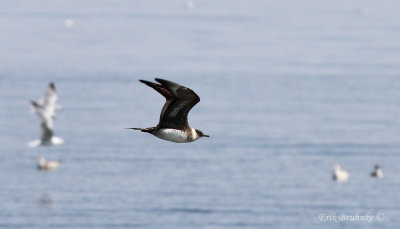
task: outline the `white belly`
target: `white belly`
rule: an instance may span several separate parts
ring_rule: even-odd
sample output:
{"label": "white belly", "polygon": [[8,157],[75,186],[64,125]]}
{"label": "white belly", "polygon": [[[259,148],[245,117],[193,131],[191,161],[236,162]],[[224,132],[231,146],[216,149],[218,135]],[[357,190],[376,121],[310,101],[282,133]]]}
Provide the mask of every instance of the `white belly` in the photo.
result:
{"label": "white belly", "polygon": [[38,168],[41,170],[54,170],[58,168],[60,163],[61,162],[55,161],[46,161],[45,163],[39,164],[38,163]]}
{"label": "white belly", "polygon": [[188,137],[187,133],[176,129],[159,129],[156,134],[154,134],[155,136],[164,140],[165,140],[178,143],[185,143],[194,141],[192,139]]}
{"label": "white belly", "polygon": [[341,170],[339,171],[335,171],[334,174],[334,179],[339,182],[343,182],[348,180],[349,176],[349,173],[347,171],[343,171]]}

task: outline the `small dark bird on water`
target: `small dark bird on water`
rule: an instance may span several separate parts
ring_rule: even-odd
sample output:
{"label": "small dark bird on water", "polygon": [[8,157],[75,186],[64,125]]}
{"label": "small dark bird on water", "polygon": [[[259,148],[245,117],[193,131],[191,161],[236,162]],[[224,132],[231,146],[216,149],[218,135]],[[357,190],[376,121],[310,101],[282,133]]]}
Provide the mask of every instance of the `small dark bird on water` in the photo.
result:
{"label": "small dark bird on water", "polygon": [[140,128],[127,128],[129,129],[138,130],[149,133],[164,140],[179,143],[185,143],[192,142],[202,137],[210,137],[201,131],[190,127],[187,118],[189,112],[200,100],[199,96],[191,89],[170,81],[156,78],[157,83],[142,80],[138,80],[154,89],[166,98],[166,102],[163,107],[160,116],[160,121],[156,127]]}
{"label": "small dark bird on water", "polygon": [[381,178],[383,177],[383,173],[382,169],[380,165],[375,165],[374,170],[374,171],[370,173],[370,176],[376,178]]}

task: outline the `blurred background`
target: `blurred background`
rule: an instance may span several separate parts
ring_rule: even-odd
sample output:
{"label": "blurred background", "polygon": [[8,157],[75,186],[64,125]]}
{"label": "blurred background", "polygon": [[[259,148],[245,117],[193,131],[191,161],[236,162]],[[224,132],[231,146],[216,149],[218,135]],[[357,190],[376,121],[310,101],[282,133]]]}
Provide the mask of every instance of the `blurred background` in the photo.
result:
{"label": "blurred background", "polygon": [[[400,100],[400,19],[397,0],[336,0],[274,1],[183,0],[49,1],[5,0],[1,2],[0,17],[0,228],[353,228],[394,228],[400,224],[399,212],[400,190],[399,174]],[[155,91],[140,83],[138,79],[151,80],[156,77],[171,80],[193,89],[202,99],[189,113],[189,124],[211,136],[189,144],[177,144],[160,140],[148,134],[126,130],[125,127],[149,127],[157,124],[164,99]],[[55,83],[63,110],[58,111],[55,121],[55,134],[65,140],[65,144],[52,147],[29,148],[27,143],[40,137],[39,121],[30,111],[29,101],[41,99],[49,82]],[[353,221],[334,222],[320,220],[320,214],[357,214],[384,215],[384,220],[379,222]],[[57,171],[41,172],[36,170],[36,158],[41,155],[50,159],[61,159],[62,163]],[[332,167],[335,163],[350,171],[349,182],[337,183],[332,180]],[[376,163],[382,165],[384,176],[381,180],[368,177]]]}

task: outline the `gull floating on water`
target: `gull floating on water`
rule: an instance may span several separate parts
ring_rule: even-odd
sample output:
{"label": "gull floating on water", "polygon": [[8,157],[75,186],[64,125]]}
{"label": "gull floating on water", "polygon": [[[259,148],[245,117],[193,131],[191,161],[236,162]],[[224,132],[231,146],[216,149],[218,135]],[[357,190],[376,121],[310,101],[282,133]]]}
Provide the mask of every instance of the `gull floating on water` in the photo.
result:
{"label": "gull floating on water", "polygon": [[48,88],[46,91],[45,95],[42,100],[38,103],[34,101],[30,101],[40,122],[41,132],[41,139],[39,140],[33,141],[28,144],[32,147],[41,146],[55,145],[62,144],[64,141],[60,138],[54,136],[54,131],[53,124],[55,115],[55,111],[61,107],[56,104],[57,99],[57,95],[54,84],[50,83]]}
{"label": "gull floating on water", "polygon": [[127,128],[129,129],[140,130],[151,134],[161,139],[177,143],[185,143],[192,142],[202,137],[210,137],[201,131],[190,127],[187,118],[189,112],[200,100],[199,96],[195,92],[188,88],[170,81],[157,78],[155,80],[161,84],[159,84],[143,80],[139,81],[154,89],[166,98],[166,102],[163,107],[160,116],[160,121],[156,127],[142,128]]}
{"label": "gull floating on water", "polygon": [[46,206],[50,205],[54,203],[54,199],[50,196],[52,195],[44,194],[42,195],[38,198],[38,204],[43,205],[41,206]]}
{"label": "gull floating on water", "polygon": [[383,172],[380,166],[379,165],[375,165],[374,170],[374,171],[370,173],[371,177],[378,178],[382,178],[383,176]]}
{"label": "gull floating on water", "polygon": [[65,18],[64,25],[66,28],[72,28],[74,25],[74,21],[72,19],[68,18],[66,20]]}
{"label": "gull floating on water", "polygon": [[334,165],[333,170],[333,179],[338,182],[344,182],[348,180],[349,176],[349,172],[345,170],[342,170],[340,166],[341,165]]}
{"label": "gull floating on water", "polygon": [[43,157],[42,156],[38,157],[38,162],[37,166],[38,170],[54,170],[58,168],[61,162],[60,160],[46,161],[47,160]]}

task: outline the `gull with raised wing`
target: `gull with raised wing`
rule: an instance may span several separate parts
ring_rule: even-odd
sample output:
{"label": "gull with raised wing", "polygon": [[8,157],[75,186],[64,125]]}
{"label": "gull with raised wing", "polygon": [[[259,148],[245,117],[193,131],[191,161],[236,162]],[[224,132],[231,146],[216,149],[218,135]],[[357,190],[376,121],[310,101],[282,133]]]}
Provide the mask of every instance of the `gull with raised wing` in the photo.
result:
{"label": "gull with raised wing", "polygon": [[32,147],[41,146],[45,146],[62,144],[64,142],[63,139],[54,136],[54,131],[53,122],[54,124],[55,111],[57,106],[56,104],[57,96],[55,92],[55,88],[53,83],[50,83],[49,87],[46,92],[45,95],[40,104],[34,101],[30,101],[40,122],[41,132],[41,139],[33,141],[28,144]]}
{"label": "gull with raised wing", "polygon": [[166,102],[163,107],[160,115],[160,119],[158,125],[154,127],[142,128],[127,128],[129,129],[138,130],[149,133],[161,139],[177,143],[185,143],[192,142],[202,137],[210,137],[201,131],[193,128],[189,126],[187,117],[189,112],[200,100],[199,96],[191,89],[170,81],[156,78],[157,83],[141,80],[140,81],[158,92],[166,98]]}

